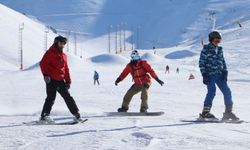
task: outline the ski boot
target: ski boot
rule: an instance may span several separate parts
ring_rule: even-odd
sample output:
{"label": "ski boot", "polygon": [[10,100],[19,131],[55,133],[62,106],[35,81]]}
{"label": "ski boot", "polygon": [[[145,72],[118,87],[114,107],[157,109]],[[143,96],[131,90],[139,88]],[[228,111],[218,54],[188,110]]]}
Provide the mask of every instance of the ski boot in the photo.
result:
{"label": "ski boot", "polygon": [[129,110],[127,108],[123,107],[120,108],[119,107],[117,111],[120,112],[127,112]]}
{"label": "ski boot", "polygon": [[77,113],[73,115],[75,116],[74,121],[80,123],[84,121],[81,117],[80,114],[81,113]]}
{"label": "ski boot", "polygon": [[226,121],[230,120],[235,121],[239,121],[240,120],[232,111],[233,106],[231,105],[226,105],[225,109],[225,113],[224,111],[222,121]]}
{"label": "ski boot", "polygon": [[200,114],[199,118],[202,119],[206,119],[210,120],[217,119],[212,113],[208,112],[204,113],[204,112]]}
{"label": "ski boot", "polygon": [[147,113],[147,108],[146,107],[142,107],[140,110],[140,113]]}
{"label": "ski boot", "polygon": [[200,114],[198,119],[200,120],[209,121],[216,121],[219,119],[217,118],[211,113],[210,114],[211,107],[206,106],[205,105],[201,114]]}
{"label": "ski boot", "polygon": [[55,124],[55,121],[49,116],[41,116],[40,119],[40,123],[43,124]]}

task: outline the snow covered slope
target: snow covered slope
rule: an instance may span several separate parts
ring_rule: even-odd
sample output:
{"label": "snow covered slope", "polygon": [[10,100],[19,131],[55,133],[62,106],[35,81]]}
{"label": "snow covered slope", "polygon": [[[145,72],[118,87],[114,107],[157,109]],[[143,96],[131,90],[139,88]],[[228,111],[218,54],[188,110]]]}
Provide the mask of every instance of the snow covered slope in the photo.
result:
{"label": "snow covered slope", "polygon": [[[182,0],[164,0],[160,1],[150,0],[125,0],[80,0],[76,1],[72,0],[67,1],[53,0],[55,1],[45,0],[37,0],[34,4],[32,0],[21,1],[9,0],[1,0],[2,3],[25,14],[35,16],[40,20],[56,28],[91,33],[92,38],[107,34],[108,26],[113,25],[113,32],[115,32],[116,24],[125,23],[126,29],[133,32],[135,37],[133,37],[140,48],[152,48],[153,46],[162,47],[176,44],[181,41],[181,35],[189,25],[204,11],[203,8],[207,5],[208,1],[192,0],[186,1],[184,4]],[[183,17],[184,15],[189,17]]]}
{"label": "snow covered slope", "polygon": [[[216,21],[216,27],[223,28],[232,26],[237,26],[236,21],[244,21],[249,19],[249,0],[243,0],[235,2],[235,0],[191,0],[187,1],[179,0],[135,0],[102,0],[80,0],[76,1],[72,0],[64,1],[56,0],[52,1],[48,0],[37,0],[34,4],[32,0],[19,1],[11,0],[1,0],[1,3],[26,14],[34,16],[40,20],[56,28],[90,33],[89,37],[99,37],[106,34],[110,25],[114,26],[111,31],[115,32],[116,25],[122,23],[126,23],[126,30],[133,32],[134,37],[130,37],[127,42],[131,42],[133,38],[140,48],[145,48],[149,49],[154,46],[161,47],[176,45],[181,42],[190,44],[191,43],[206,37],[207,33],[211,30],[212,24],[211,15],[214,14]],[[107,47],[107,43],[102,45],[103,47]]]}
{"label": "snow covered slope", "polygon": [[[1,32],[0,41],[1,41],[0,48],[1,53],[0,54],[0,60],[1,62],[7,64],[5,65],[0,65],[0,70],[4,70],[5,67],[6,69],[6,65],[9,66],[15,70],[19,67],[19,59],[20,55],[19,48],[19,25],[24,23],[23,38],[24,63],[25,67],[27,67],[38,62],[42,55],[45,51],[44,43],[44,39],[45,31],[44,33],[45,26],[40,23],[34,21],[27,17],[23,15],[22,14],[10,9],[5,6],[0,4],[0,22],[1,20],[0,29],[0,34]],[[48,44],[51,44],[55,35],[51,32],[50,32],[48,36]]]}
{"label": "snow covered slope", "polygon": [[118,64],[124,64],[128,62],[129,60],[123,57],[118,55],[102,54],[103,55],[99,55],[89,58],[90,61],[94,63],[105,64],[113,65]]}
{"label": "snow covered slope", "polygon": [[158,61],[162,59],[163,58],[158,56],[158,55],[151,53],[148,52],[144,54],[140,57],[144,60],[151,61],[151,62],[154,61]]}
{"label": "snow covered slope", "polygon": [[[182,26],[188,30],[184,34],[168,35],[175,40],[169,43],[177,46],[157,49],[156,56],[148,50],[138,50],[144,59],[148,59],[157,74],[166,84],[162,87],[154,80],[149,90],[149,111],[164,111],[166,115],[157,117],[118,117],[106,116],[106,112],[116,111],[121,104],[124,94],[132,86],[131,77],[128,77],[116,87],[114,82],[129,60],[130,51],[126,51],[118,55],[106,54],[107,48],[101,49],[107,42],[106,35],[97,34],[95,39],[84,39],[90,44],[78,46],[83,46],[84,59],[74,56],[72,50],[68,53],[70,70],[72,77],[72,83],[70,92],[76,101],[84,118],[90,118],[85,125],[63,126],[30,126],[22,123],[38,120],[46,94],[44,82],[38,66],[38,63],[44,52],[43,44],[44,26],[40,23],[32,20],[0,4],[1,36],[0,55],[0,150],[7,150],[45,150],[58,149],[73,150],[78,149],[97,150],[125,150],[130,149],[165,150],[198,150],[202,149],[209,150],[224,150],[233,149],[246,150],[250,149],[250,130],[249,123],[237,124],[197,124],[180,122],[184,119],[195,119],[201,111],[203,100],[206,93],[206,88],[202,83],[198,67],[198,55],[176,59],[183,55],[183,50],[189,51],[198,54],[202,47],[199,40],[211,29],[211,21],[204,20],[207,15],[208,10],[217,10],[218,29],[222,32],[225,57],[229,67],[229,84],[233,93],[234,105],[234,112],[242,119],[249,122],[250,91],[250,72],[249,53],[250,21],[248,17],[248,7],[250,3],[248,0],[237,1],[219,0],[198,1],[193,0],[186,3],[180,0],[145,2],[145,13],[137,9],[142,22],[148,14],[155,14],[149,10],[149,3],[161,12],[165,10],[162,5],[173,3],[173,9],[184,7],[183,14],[181,10],[177,12],[172,11],[165,18],[167,20],[177,16],[181,27],[170,29],[174,33],[179,33]],[[92,0],[80,1],[75,5],[76,1],[65,1],[73,4],[66,7],[77,8],[75,12],[83,5],[94,12],[101,12],[96,16],[107,18],[117,18],[112,15],[105,15],[104,8],[111,11],[114,7],[103,7],[107,4],[116,6],[120,1],[102,1]],[[55,9],[46,8],[48,1],[37,0],[37,3],[25,3],[28,1],[19,1],[1,0],[2,3],[17,7],[21,6],[28,11],[47,10],[49,14],[63,13],[68,14],[65,7],[61,7],[59,12]],[[25,26],[24,33],[25,61],[26,67],[25,71],[17,71],[18,67],[16,61],[18,54],[18,25],[23,22]],[[58,120],[70,119],[71,115],[61,97],[58,94],[52,113],[52,117]],[[223,95],[218,91],[214,102],[213,113],[220,118],[224,110]],[[129,111],[140,111],[140,95],[136,95],[131,103]],[[51,20],[55,25],[66,24],[74,19],[71,14],[65,22],[59,18]],[[93,86],[94,69],[100,73],[100,86]],[[188,11],[194,15],[184,15],[189,8],[197,8],[204,13],[194,13],[192,9]],[[130,9],[134,9],[142,4],[140,0],[134,2]],[[243,16],[241,22],[244,28],[239,28],[235,22]],[[156,13],[155,18],[164,18],[166,13]],[[50,2],[52,7],[63,2],[55,0]],[[165,55],[176,54],[174,59],[166,59]],[[165,66],[170,65],[170,74],[165,74]],[[155,25],[155,31],[166,31],[159,26]],[[195,76],[195,80],[187,80],[191,73]],[[146,28],[148,34],[154,32],[152,28]],[[125,5],[121,10],[130,7],[124,4],[131,0],[121,2]],[[52,42],[55,35],[51,34],[48,41]],[[176,67],[180,68],[180,74],[175,73]],[[155,32],[156,37],[163,34]],[[185,41],[176,45],[177,41]],[[94,22],[93,28],[98,28]]]}

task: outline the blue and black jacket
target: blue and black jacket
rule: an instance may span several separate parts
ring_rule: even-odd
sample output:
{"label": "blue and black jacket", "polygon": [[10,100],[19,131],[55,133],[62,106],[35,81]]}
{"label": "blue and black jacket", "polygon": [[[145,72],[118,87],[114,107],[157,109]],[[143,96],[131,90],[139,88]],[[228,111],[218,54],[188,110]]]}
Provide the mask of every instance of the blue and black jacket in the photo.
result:
{"label": "blue and black jacket", "polygon": [[209,76],[214,75],[220,75],[224,72],[227,71],[227,68],[225,60],[223,54],[222,47],[213,45],[212,43],[207,44],[209,45],[204,45],[204,47],[202,51],[201,51],[199,63],[199,67],[202,74],[205,75]]}

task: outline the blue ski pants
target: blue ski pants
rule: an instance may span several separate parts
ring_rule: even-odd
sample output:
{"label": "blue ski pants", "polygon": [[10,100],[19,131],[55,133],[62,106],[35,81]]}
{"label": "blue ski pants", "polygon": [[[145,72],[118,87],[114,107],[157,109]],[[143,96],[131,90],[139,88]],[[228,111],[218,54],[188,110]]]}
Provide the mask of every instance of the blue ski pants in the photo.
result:
{"label": "blue ski pants", "polygon": [[207,89],[208,91],[204,102],[204,106],[206,106],[211,107],[212,105],[213,100],[216,94],[216,84],[222,93],[223,93],[224,97],[224,104],[227,105],[232,105],[233,103],[232,99],[231,92],[230,88],[228,86],[227,81],[223,80],[221,80],[220,75],[211,75],[209,79],[210,79],[209,84],[208,82]]}

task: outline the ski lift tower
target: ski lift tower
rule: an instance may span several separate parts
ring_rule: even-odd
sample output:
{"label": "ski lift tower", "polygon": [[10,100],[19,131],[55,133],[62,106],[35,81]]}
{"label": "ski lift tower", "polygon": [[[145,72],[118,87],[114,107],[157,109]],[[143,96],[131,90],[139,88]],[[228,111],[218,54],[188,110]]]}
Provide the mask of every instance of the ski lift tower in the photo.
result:
{"label": "ski lift tower", "polygon": [[20,23],[22,24],[19,24],[19,45],[20,59],[20,70],[23,70],[23,37],[24,23]]}
{"label": "ski lift tower", "polygon": [[139,49],[140,47],[140,28],[142,27],[138,26],[136,30],[137,34],[137,39],[136,48]]}
{"label": "ski lift tower", "polygon": [[47,51],[48,39],[49,28],[46,26],[45,29],[45,34],[44,41],[45,39],[44,44],[44,50]]}
{"label": "ski lift tower", "polygon": [[123,23],[122,22],[119,26],[119,41],[120,53],[122,53],[122,27]]}
{"label": "ski lift tower", "polygon": [[216,19],[215,15],[217,13],[215,11],[211,11],[210,13],[209,11],[209,15],[212,22],[212,31],[214,31],[216,27]]}
{"label": "ski lift tower", "polygon": [[111,35],[112,29],[112,25],[110,25],[108,29],[108,53],[111,54]]}
{"label": "ski lift tower", "polygon": [[123,36],[124,48],[123,48],[125,52],[126,50],[126,27],[127,23],[124,23],[123,26]]}

